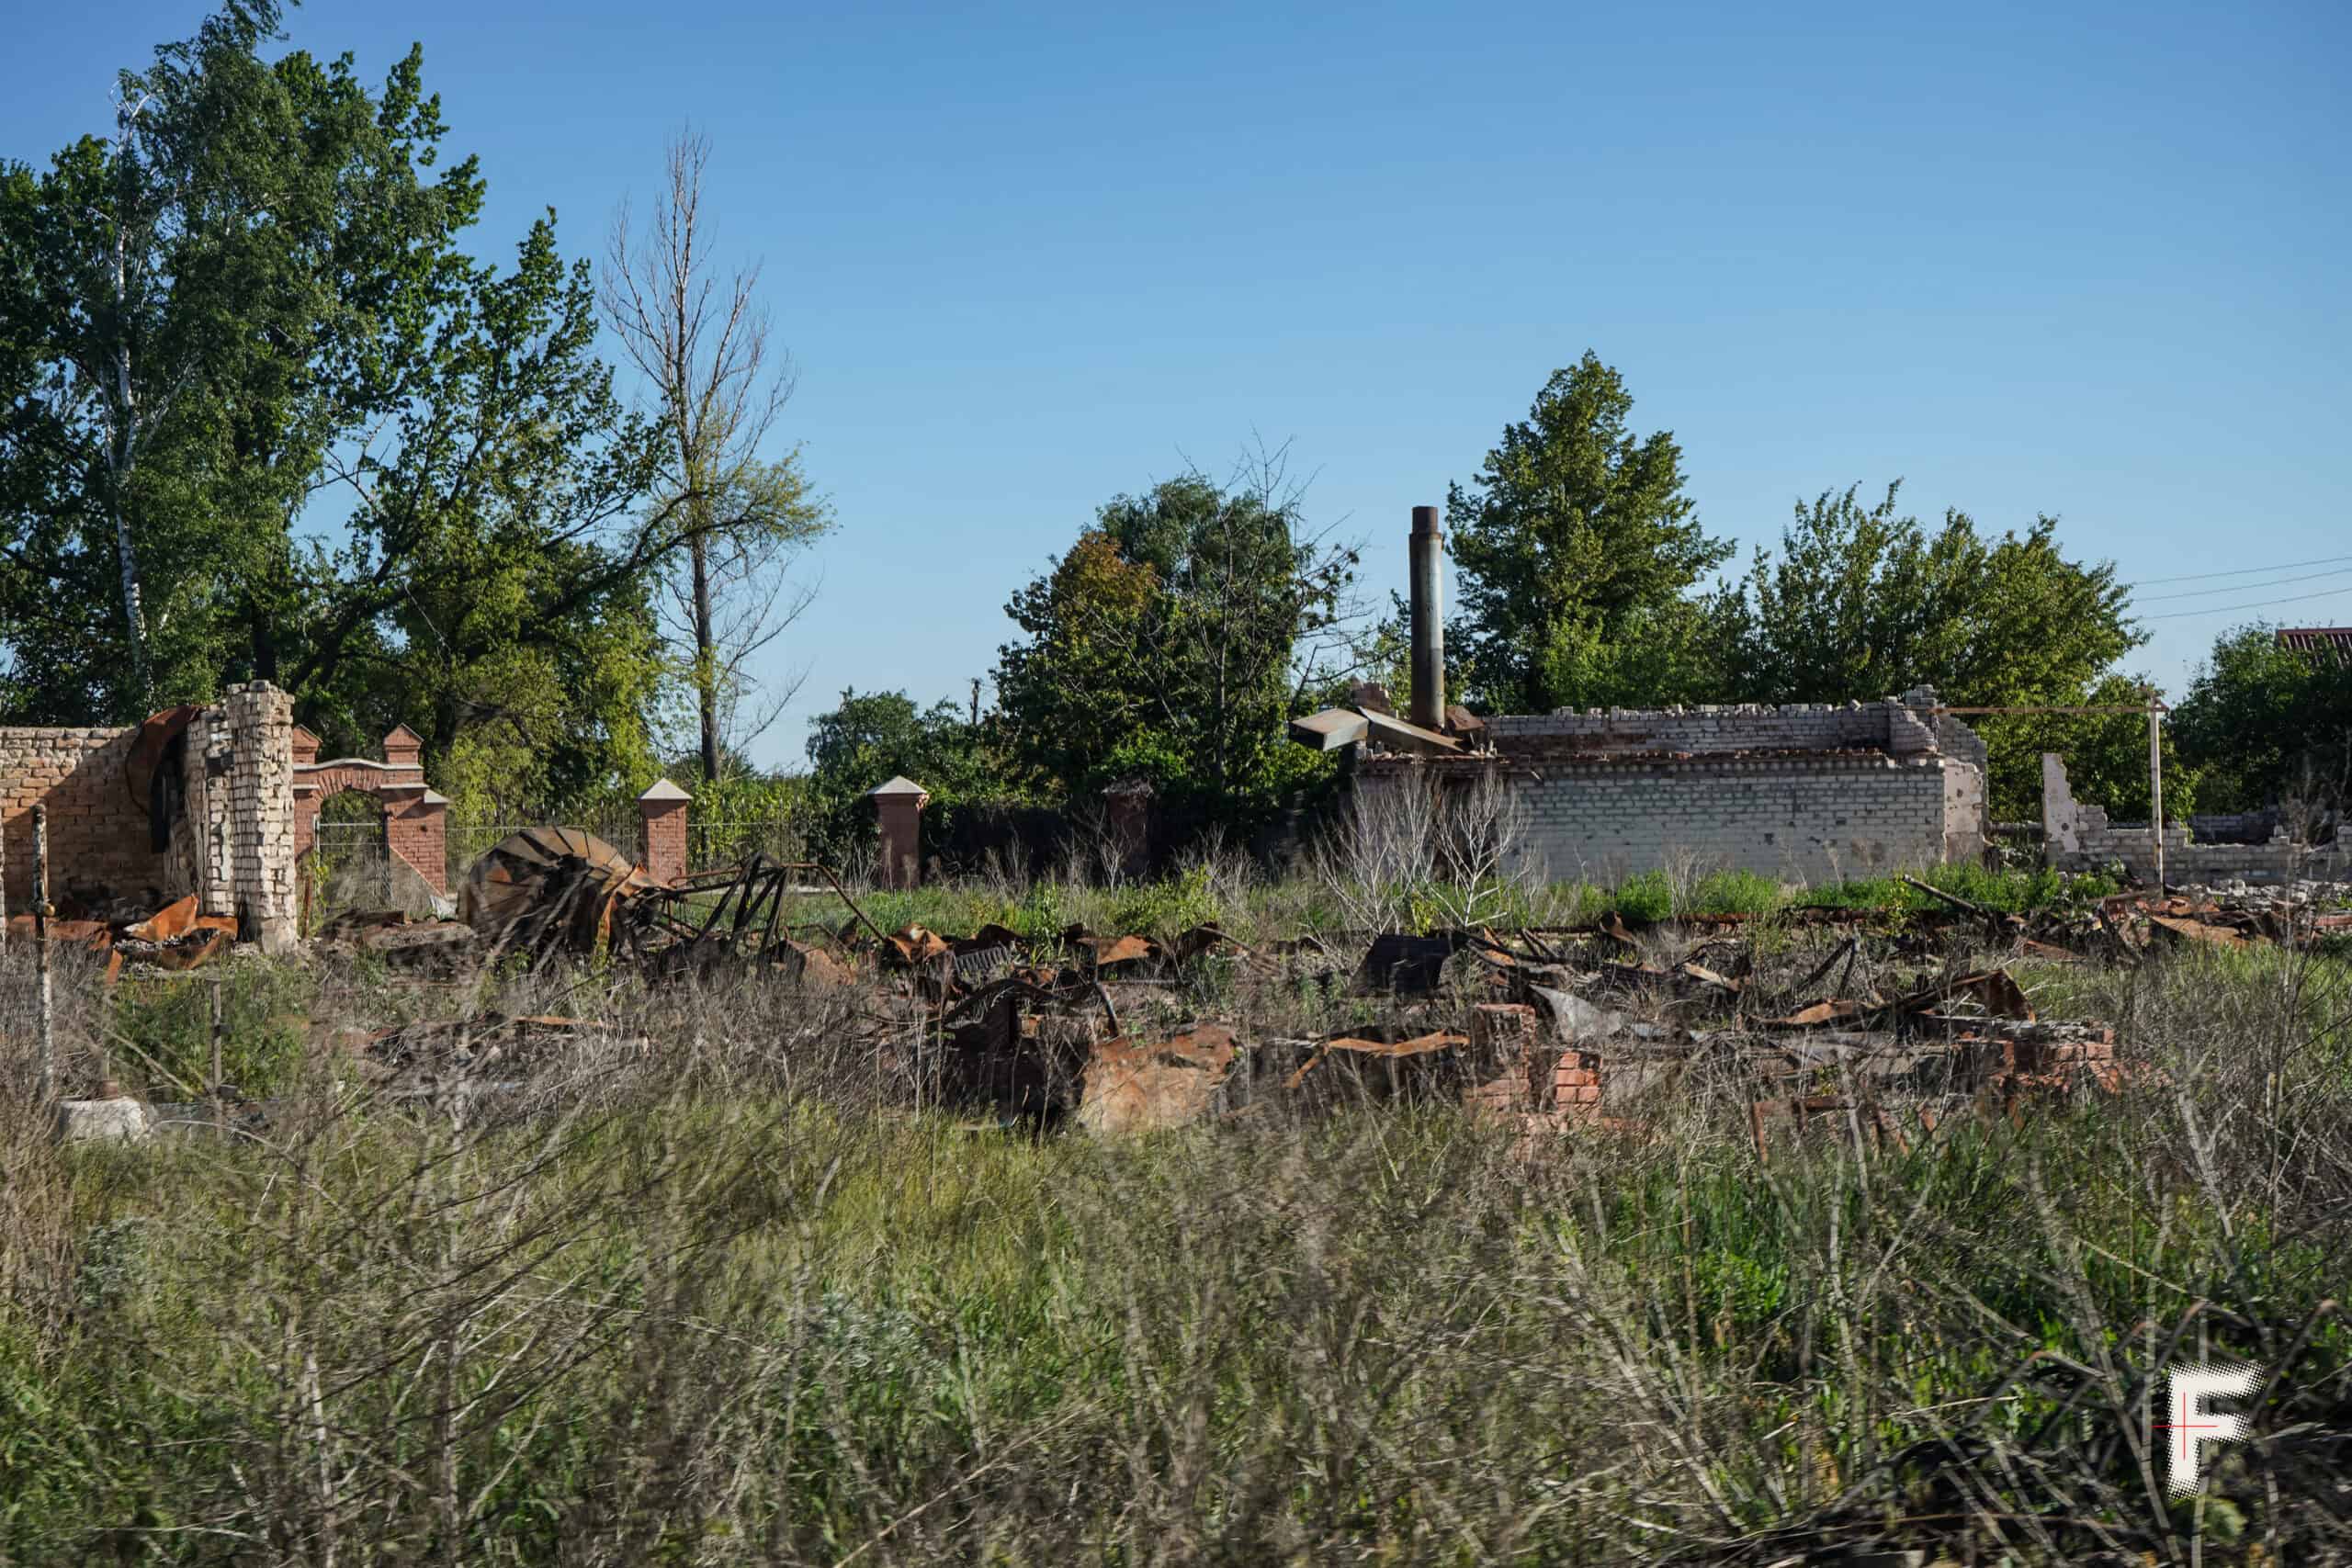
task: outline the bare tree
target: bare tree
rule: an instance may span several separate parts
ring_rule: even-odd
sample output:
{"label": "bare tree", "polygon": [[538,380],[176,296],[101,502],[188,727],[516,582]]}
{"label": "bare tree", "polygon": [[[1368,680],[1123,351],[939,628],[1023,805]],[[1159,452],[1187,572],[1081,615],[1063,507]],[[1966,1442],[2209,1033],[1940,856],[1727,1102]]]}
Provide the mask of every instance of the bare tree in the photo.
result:
{"label": "bare tree", "polygon": [[788,357],[772,344],[770,320],[757,299],[760,263],[723,275],[711,260],[704,182],[711,150],[708,136],[686,130],[673,138],[667,148],[664,184],[649,224],[639,233],[625,201],[615,220],[600,290],[606,321],[657,396],[670,450],[664,488],[695,525],[682,572],[672,575],[662,617],[673,640],[690,649],[705,777],[718,778],[726,750],[744,745],[770,724],[799,682],[762,694],[750,662],[795,622],[814,591],[790,582],[786,568],[796,554],[831,526],[831,512],[800,470],[798,448],[773,459],[761,455],[796,384]]}

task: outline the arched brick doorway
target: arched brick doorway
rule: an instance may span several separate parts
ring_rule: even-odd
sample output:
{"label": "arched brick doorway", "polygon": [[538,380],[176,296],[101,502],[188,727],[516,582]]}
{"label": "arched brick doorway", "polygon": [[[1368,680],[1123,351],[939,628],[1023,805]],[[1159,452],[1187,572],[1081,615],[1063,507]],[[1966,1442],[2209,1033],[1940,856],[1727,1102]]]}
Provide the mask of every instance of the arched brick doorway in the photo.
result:
{"label": "arched brick doorway", "polygon": [[[381,761],[348,757],[319,761],[320,739],[298,726],[294,731],[295,852],[299,862],[306,860],[318,844],[323,807],[330,799],[354,792],[373,798],[381,807],[388,904],[402,907],[424,904],[448,894],[446,857],[446,798],[426,786],[420,763],[421,739],[402,725],[383,738]],[[339,801],[338,818],[356,803]]]}

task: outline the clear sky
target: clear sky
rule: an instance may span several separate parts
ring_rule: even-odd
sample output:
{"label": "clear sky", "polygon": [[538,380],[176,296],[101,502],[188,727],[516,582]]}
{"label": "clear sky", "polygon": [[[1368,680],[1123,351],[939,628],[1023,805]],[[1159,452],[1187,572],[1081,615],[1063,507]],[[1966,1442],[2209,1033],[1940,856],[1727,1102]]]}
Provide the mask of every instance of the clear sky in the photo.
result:
{"label": "clear sky", "polygon": [[[797,762],[807,717],[850,684],[962,699],[1011,629],[1001,606],[1108,499],[1196,464],[1219,472],[1253,439],[1289,444],[1315,519],[1366,539],[1370,585],[1402,588],[1408,507],[1442,500],[1557,368],[1590,347],[1628,377],[1639,428],[1676,432],[1704,522],[1748,546],[1775,539],[1797,495],[1899,478],[1922,517],[1956,504],[1996,530],[2054,513],[2074,552],[2113,558],[2152,595],[2246,583],[2247,592],[2145,603],[2155,641],[2134,661],[2176,692],[2236,604],[2325,594],[2259,612],[2296,624],[2352,624],[2352,567],[2247,570],[2352,554],[2352,324],[2345,276],[2352,229],[2352,11],[2339,4],[1925,6],[834,6],[411,0],[400,5],[315,4],[293,14],[290,41],[325,55],[350,50],[372,78],[416,39],[460,151],[480,152],[491,189],[481,254],[554,206],[568,251],[595,255],[621,196],[650,193],[666,136],[688,118],[713,137],[712,194],[729,255],[765,258],[769,303],[802,375],[785,423],[841,521],[813,562],[822,591],[777,662],[808,673],[800,701],[755,754]],[[112,69],[195,28],[202,0],[126,0],[104,9],[11,1],[0,68],[0,154],[39,161],[75,133],[106,127]]]}

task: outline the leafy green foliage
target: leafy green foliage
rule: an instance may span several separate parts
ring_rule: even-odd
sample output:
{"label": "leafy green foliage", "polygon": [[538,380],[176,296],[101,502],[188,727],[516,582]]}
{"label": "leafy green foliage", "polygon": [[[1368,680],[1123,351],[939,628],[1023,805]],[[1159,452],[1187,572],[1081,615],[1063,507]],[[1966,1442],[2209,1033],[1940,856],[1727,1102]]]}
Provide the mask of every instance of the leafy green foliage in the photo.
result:
{"label": "leafy green foliage", "polygon": [[256,51],[277,30],[277,5],[232,5],[122,80],[116,136],[67,147],[40,177],[19,165],[0,170],[0,491],[35,504],[0,506],[11,535],[0,576],[0,638],[16,657],[8,705],[29,717],[136,716],[157,700],[204,695],[250,672],[276,679],[280,619],[289,609],[293,522],[334,443],[399,394],[398,355],[448,257],[447,238],[478,212],[481,189],[469,159],[428,180],[442,131],[437,101],[423,95],[413,51],[370,94],[345,59],[324,63],[298,50],[265,64]]}
{"label": "leafy green foliage", "polygon": [[[2278,647],[2273,627],[2260,623],[2233,630],[2219,638],[2174,714],[2170,727],[2189,761],[2203,771],[2211,808],[2245,811],[2280,801],[2301,800],[2321,805],[2340,803],[2352,778],[2352,663]],[[2167,807],[2170,811],[2171,782],[2166,775]]]}
{"label": "leafy green foliage", "polygon": [[1653,870],[1627,879],[1616,888],[1612,898],[1616,910],[1630,919],[1646,923],[1668,919],[1676,912],[1672,883],[1662,870]]}
{"label": "leafy green foliage", "polygon": [[835,709],[812,720],[807,748],[811,768],[806,789],[813,835],[830,853],[871,841],[873,816],[865,793],[899,774],[923,786],[933,797],[927,814],[931,831],[945,828],[959,804],[1004,795],[982,734],[953,703],[943,700],[922,710],[904,692],[859,694],[845,688]]}
{"label": "leafy green foliage", "polygon": [[1162,483],[1143,496],[1115,498],[1050,570],[1015,593],[1006,611],[1027,637],[1000,649],[997,716],[1012,759],[1056,794],[1073,797],[1130,775],[1148,779],[1168,803],[1198,806],[1220,820],[1246,820],[1277,805],[1287,788],[1328,764],[1305,765],[1283,739],[1283,723],[1303,708],[1302,691],[1316,682],[1320,639],[1337,629],[1353,573],[1354,553],[1325,546],[1306,533],[1296,499],[1262,473],[1255,482],[1224,487],[1197,473]]}
{"label": "leafy green foliage", "polygon": [[154,1078],[153,1092],[159,1097],[207,1089],[211,1078],[212,992],[217,984],[221,996],[221,1066],[223,1078],[248,1096],[266,1097],[291,1085],[301,1065],[310,987],[300,971],[276,964],[239,962],[200,973],[122,982],[114,996],[110,1023],[123,1050],[123,1063],[141,1078]]}
{"label": "leafy green foliage", "polygon": [[[1968,862],[1926,867],[1919,878],[1939,889],[1998,912],[2022,914],[2084,904],[2120,891],[2118,883],[2100,874],[2070,874],[2048,868],[1989,870]],[[1858,878],[1808,889],[1798,902],[1808,907],[1871,909],[1891,912],[1939,912],[1950,908],[1930,895],[1897,878]]]}
{"label": "leafy green foliage", "polygon": [[442,163],[443,120],[413,51],[372,90],[345,59],[323,62],[299,50],[265,62],[281,8],[233,2],[124,82],[116,135],[74,142],[42,170],[0,165],[0,709],[21,720],[125,719],[256,676],[294,691],[298,716],[337,750],[362,750],[396,722],[416,728],[444,789],[507,810],[650,783],[663,690],[682,675],[663,658],[652,592],[684,552],[812,527],[805,483],[792,464],[741,464],[721,505],[660,487],[661,436],[614,396],[586,272],[560,256],[551,219],[532,228],[508,270],[478,264],[457,247],[484,199],[476,162]]}
{"label": "leafy green foliage", "polygon": [[1704,636],[1688,590],[1731,554],[1730,543],[1705,535],[1685,493],[1680,449],[1668,432],[1637,439],[1627,423],[1634,401],[1619,373],[1589,351],[1576,367],[1555,372],[1524,421],[1508,426],[1471,485],[1448,488],[1449,547],[1459,575],[1459,617],[1448,642],[1461,641],[1475,697],[1502,711],[1545,712],[1555,706],[1677,701],[1704,691]]}
{"label": "leafy green foliage", "polygon": [[[2055,519],[2041,516],[2026,533],[1987,537],[1966,513],[1950,510],[1936,528],[1897,511],[1899,482],[1866,509],[1853,488],[1800,503],[1776,553],[1759,548],[1740,592],[1720,597],[1713,610],[1724,662],[1724,693],[1737,700],[1776,703],[1870,701],[1925,684],[1953,705],[2071,705],[2142,700],[2137,685],[2106,671],[2144,638],[2129,618],[2128,596],[2110,564],[2071,561],[2059,549]],[[2146,805],[2145,720],[2126,714],[2114,718],[1995,715],[1970,721],[1985,738],[1990,754],[1989,792],[1996,818],[2038,816],[2041,751],[2059,750],[2093,783],[2083,794],[2123,818]],[[2130,762],[2134,725],[2139,735],[2136,774]],[[2168,790],[2168,813],[2187,809]]]}

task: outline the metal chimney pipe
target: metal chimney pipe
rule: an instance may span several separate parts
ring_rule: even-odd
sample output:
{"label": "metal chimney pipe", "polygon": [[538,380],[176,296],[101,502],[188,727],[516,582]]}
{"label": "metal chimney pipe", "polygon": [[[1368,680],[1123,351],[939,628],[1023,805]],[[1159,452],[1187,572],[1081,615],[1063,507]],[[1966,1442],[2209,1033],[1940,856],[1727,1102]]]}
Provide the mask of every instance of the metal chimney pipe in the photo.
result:
{"label": "metal chimney pipe", "polygon": [[1424,728],[1440,731],[1444,728],[1445,700],[1444,690],[1442,571],[1444,541],[1435,505],[1412,507],[1410,547],[1411,722]]}

